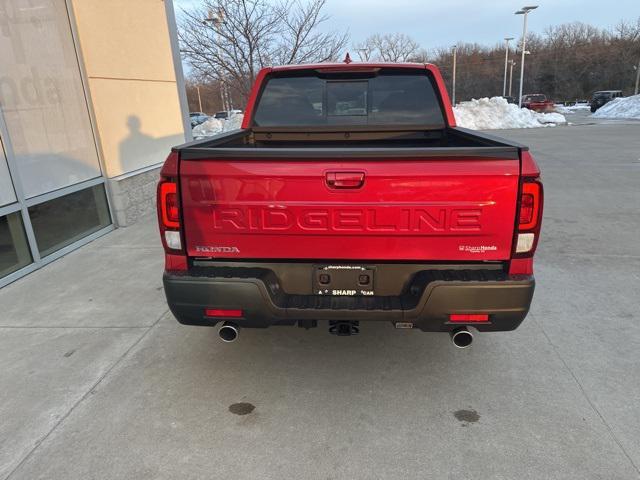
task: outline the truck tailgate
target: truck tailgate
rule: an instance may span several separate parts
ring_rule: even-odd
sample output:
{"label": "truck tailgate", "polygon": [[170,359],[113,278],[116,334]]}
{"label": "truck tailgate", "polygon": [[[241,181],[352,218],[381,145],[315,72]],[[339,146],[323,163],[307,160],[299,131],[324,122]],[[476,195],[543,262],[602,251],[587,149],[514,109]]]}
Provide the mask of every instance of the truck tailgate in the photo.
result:
{"label": "truck tailgate", "polygon": [[180,194],[187,254],[193,257],[252,259],[282,259],[464,261],[505,260],[510,258],[518,192],[519,162],[517,158],[430,158],[421,159],[287,159],[213,158],[185,159],[180,162]]}

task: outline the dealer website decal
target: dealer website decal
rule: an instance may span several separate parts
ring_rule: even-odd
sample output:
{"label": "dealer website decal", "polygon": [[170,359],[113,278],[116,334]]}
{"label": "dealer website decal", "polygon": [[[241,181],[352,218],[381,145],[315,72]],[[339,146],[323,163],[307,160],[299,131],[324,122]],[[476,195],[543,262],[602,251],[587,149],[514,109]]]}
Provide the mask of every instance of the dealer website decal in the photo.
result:
{"label": "dealer website decal", "polygon": [[487,246],[483,245],[478,246],[466,245],[459,245],[459,251],[467,252],[472,253],[484,253],[490,251],[496,251],[498,246],[492,245]]}

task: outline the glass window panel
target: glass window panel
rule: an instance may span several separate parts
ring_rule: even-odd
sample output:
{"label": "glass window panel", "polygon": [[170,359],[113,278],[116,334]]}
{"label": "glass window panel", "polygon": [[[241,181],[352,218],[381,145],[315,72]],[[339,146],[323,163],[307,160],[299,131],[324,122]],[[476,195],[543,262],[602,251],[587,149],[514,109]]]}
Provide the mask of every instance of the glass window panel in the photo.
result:
{"label": "glass window panel", "polygon": [[327,94],[328,116],[360,116],[367,115],[367,92],[368,86],[367,82],[357,82],[345,81],[341,82],[336,81],[332,82],[328,82],[326,86]]}
{"label": "glass window panel", "polygon": [[104,186],[102,184],[29,207],[29,214],[40,253],[42,257],[46,256],[86,236],[107,226],[111,223]]}
{"label": "glass window panel", "polygon": [[295,125],[316,125],[326,123],[323,108],[323,101],[324,81],[314,76],[307,77],[296,77],[274,78],[268,81],[267,85],[258,104],[254,119],[255,125],[266,126]]}
{"label": "glass window panel", "polygon": [[0,36],[0,100],[21,181],[27,198],[68,186],[100,175],[99,164],[70,27],[64,0],[13,0],[0,2],[0,18],[4,19]]}
{"label": "glass window panel", "polygon": [[353,124],[386,125],[390,124],[444,126],[444,119],[433,80],[427,71],[408,72],[397,69],[383,69],[380,73],[365,72],[346,74],[339,80],[321,78],[322,74],[314,71],[302,72],[283,72],[268,80],[259,100],[253,121],[255,125],[262,126],[348,125]]}
{"label": "glass window panel", "polygon": [[410,75],[396,74],[394,75],[380,75],[370,81],[372,110],[369,120],[371,124],[403,124],[426,125],[444,125],[444,119],[433,82],[429,75]]}
{"label": "glass window panel", "polygon": [[32,259],[24,229],[20,212],[16,212],[5,216],[0,217],[0,278],[16,271],[26,266],[32,262]]}
{"label": "glass window panel", "polygon": [[0,138],[0,207],[15,202],[16,200],[15,192],[13,186],[7,163],[3,145]]}

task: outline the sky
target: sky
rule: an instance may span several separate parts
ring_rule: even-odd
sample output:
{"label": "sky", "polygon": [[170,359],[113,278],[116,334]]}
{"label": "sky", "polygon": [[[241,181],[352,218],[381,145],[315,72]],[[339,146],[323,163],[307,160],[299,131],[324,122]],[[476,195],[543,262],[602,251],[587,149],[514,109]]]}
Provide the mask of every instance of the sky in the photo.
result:
{"label": "sky", "polygon": [[[492,45],[502,41],[504,37],[519,37],[522,32],[522,16],[513,13],[524,5],[539,5],[538,9],[529,14],[529,31],[540,33],[548,26],[577,21],[604,28],[613,26],[621,19],[635,21],[640,15],[640,0],[617,0],[610,2],[591,0],[541,0],[537,1],[483,0],[327,0],[325,13],[331,16],[331,20],[324,25],[323,30],[349,31],[351,44],[361,41],[373,33],[391,33],[400,32],[410,36],[428,50],[453,45],[459,42]],[[200,0],[174,0],[177,17],[181,8],[198,5]]]}

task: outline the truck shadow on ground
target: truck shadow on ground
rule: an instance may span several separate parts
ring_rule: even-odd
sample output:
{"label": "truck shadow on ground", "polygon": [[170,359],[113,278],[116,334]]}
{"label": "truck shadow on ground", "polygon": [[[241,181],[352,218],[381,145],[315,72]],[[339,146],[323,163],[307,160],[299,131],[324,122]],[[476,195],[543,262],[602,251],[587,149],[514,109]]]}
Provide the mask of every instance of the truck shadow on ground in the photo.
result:
{"label": "truck shadow on ground", "polygon": [[[267,329],[242,329],[237,342],[223,343],[218,337],[217,328],[180,326],[169,313],[161,323],[155,335],[163,344],[160,348],[178,364],[166,367],[165,374],[172,376],[177,372],[188,371],[192,381],[202,386],[192,393],[199,397],[214,384],[216,389],[237,392],[229,398],[229,404],[247,402],[259,408],[261,392],[278,392],[282,395],[307,396],[312,392],[326,402],[336,401],[335,394],[348,404],[364,400],[372,395],[393,396],[400,392],[443,392],[464,392],[466,382],[472,382],[471,390],[482,389],[475,372],[492,370],[497,375],[508,374],[527,365],[526,359],[515,360],[527,334],[493,333],[489,340],[476,335],[477,346],[462,350],[454,347],[446,333],[427,333],[416,330],[395,330],[391,324],[374,322],[361,324],[361,334],[348,337],[329,335],[327,323],[319,323],[318,328],[307,330],[296,327],[271,327]],[[471,407],[463,398],[454,410]],[[168,383],[185,381],[177,377],[167,379]]]}

